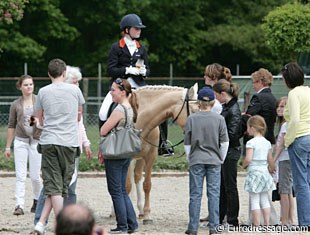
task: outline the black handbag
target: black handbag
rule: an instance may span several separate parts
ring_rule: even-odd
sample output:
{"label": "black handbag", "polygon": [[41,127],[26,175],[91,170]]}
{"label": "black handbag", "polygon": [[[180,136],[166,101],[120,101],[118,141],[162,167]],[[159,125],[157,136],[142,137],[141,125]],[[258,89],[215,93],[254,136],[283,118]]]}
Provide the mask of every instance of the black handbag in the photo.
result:
{"label": "black handbag", "polygon": [[103,159],[123,159],[130,158],[134,157],[137,153],[141,151],[141,142],[140,135],[142,130],[134,128],[128,121],[128,117],[127,110],[123,105],[120,105],[124,108],[125,114],[125,123],[124,127],[113,128],[109,134],[104,137],[101,137],[100,142],[100,150],[103,155]]}

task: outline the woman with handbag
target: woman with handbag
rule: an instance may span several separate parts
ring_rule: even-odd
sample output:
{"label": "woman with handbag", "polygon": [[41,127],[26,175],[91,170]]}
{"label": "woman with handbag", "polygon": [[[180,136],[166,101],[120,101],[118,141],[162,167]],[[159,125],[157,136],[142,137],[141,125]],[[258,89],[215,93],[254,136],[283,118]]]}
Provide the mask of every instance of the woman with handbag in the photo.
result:
{"label": "woman with handbag", "polygon": [[[133,233],[138,227],[136,216],[132,203],[126,191],[126,180],[128,169],[131,159],[131,153],[128,157],[124,156],[118,158],[114,158],[106,157],[102,154],[104,160],[108,190],[113,202],[117,223],[116,228],[110,230],[110,234]],[[137,110],[131,104],[128,97],[132,92],[130,83],[125,79],[118,78],[112,83],[111,92],[113,102],[118,104],[102,127],[100,129],[101,136],[107,136],[113,128],[125,128],[126,122],[132,125],[137,115]]]}

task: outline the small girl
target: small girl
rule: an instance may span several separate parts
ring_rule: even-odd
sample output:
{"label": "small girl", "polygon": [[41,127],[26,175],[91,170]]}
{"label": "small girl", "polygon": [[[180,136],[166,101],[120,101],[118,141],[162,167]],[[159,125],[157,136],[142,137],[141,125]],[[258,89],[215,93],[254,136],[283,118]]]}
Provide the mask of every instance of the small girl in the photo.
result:
{"label": "small girl", "polygon": [[268,192],[275,189],[273,179],[270,173],[274,171],[274,162],[272,156],[272,150],[271,143],[265,139],[264,135],[266,131],[266,124],[263,118],[259,115],[255,115],[250,118],[247,122],[247,131],[250,135],[254,137],[246,143],[246,154],[245,158],[243,162],[243,168],[247,169],[247,177],[246,175],[244,190],[250,193],[250,206],[252,214],[253,222],[254,226],[260,226],[260,214],[261,208],[263,212],[264,225],[269,225],[270,217],[270,205],[268,197]]}
{"label": "small girl", "polygon": [[277,122],[279,126],[279,131],[277,139],[276,147],[275,151],[274,160],[275,164],[278,160],[278,178],[280,199],[281,211],[281,219],[282,225],[288,225],[293,224],[294,210],[294,202],[292,190],[292,175],[290,162],[288,152],[284,145],[284,137],[286,133],[286,122],[283,115],[284,108],[287,102],[287,96],[280,98],[277,103]]}

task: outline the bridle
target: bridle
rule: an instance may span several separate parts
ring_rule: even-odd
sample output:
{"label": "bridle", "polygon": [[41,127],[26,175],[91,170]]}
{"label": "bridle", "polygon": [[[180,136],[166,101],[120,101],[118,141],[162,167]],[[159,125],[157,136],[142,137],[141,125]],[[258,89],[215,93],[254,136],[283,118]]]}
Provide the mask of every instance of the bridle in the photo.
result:
{"label": "bridle", "polygon": [[[175,123],[181,114],[184,107],[186,104],[187,118],[190,114],[190,113],[189,100],[190,102],[189,95],[189,91],[187,88],[187,91],[181,108],[177,115],[173,120],[171,124],[171,125]],[[150,142],[141,136],[141,137],[144,141],[152,146],[159,148],[160,146],[154,144]],[[181,144],[184,140],[185,139],[181,139],[178,143],[171,146],[169,147],[175,147]],[[182,156],[185,154],[183,153],[181,156]]]}
{"label": "bridle", "polygon": [[177,116],[173,119],[172,124],[174,124],[180,115],[186,103],[187,118],[190,114],[189,103],[189,92],[188,88],[182,105],[182,106]]}

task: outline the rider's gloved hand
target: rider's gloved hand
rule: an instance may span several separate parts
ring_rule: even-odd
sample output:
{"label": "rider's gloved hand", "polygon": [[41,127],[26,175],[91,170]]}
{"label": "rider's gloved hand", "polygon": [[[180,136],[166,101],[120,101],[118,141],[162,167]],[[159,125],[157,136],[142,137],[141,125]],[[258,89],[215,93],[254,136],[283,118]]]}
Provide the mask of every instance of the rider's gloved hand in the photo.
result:
{"label": "rider's gloved hand", "polygon": [[145,66],[143,66],[139,68],[139,74],[143,75],[141,76],[146,76],[146,70]]}
{"label": "rider's gloved hand", "polygon": [[126,67],[126,72],[124,73],[134,75],[139,75],[140,73],[139,74],[139,69],[135,67],[129,66],[131,67]]}

